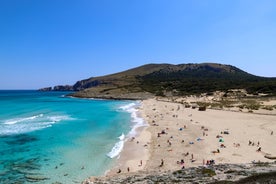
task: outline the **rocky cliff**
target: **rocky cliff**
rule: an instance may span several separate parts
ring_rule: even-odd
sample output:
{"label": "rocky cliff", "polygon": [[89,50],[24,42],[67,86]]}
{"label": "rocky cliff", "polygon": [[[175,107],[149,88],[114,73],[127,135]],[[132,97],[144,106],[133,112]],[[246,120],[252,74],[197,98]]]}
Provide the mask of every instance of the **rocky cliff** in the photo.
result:
{"label": "rocky cliff", "polygon": [[60,85],[52,87],[47,87],[39,89],[39,91],[45,91],[43,92],[48,91],[75,91],[73,87],[74,86],[66,85]]}

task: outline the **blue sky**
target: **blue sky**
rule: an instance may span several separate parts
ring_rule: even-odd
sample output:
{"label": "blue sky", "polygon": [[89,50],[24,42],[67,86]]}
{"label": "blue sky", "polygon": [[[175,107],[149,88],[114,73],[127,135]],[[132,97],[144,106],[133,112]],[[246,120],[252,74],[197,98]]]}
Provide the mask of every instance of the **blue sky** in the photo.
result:
{"label": "blue sky", "polygon": [[61,84],[73,84],[78,80],[94,76],[99,76],[121,71],[148,63],[170,63],[174,64],[212,62],[234,65],[250,73],[261,76],[276,77],[276,1],[261,0],[133,0],[7,0],[0,0],[0,89],[34,89]]}

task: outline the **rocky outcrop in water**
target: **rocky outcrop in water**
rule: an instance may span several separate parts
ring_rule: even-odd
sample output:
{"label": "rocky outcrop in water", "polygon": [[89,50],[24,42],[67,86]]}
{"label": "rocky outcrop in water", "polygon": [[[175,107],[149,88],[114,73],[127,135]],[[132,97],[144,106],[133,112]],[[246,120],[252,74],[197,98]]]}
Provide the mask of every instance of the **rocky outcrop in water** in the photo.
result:
{"label": "rocky outcrop in water", "polygon": [[69,85],[59,85],[57,86],[51,87],[47,87],[39,89],[39,91],[44,91],[42,92],[51,91],[76,91],[73,86]]}
{"label": "rocky outcrop in water", "polygon": [[53,89],[53,91],[74,91],[74,90],[73,86],[69,85],[57,85],[59,86],[54,86]]}
{"label": "rocky outcrop in water", "polygon": [[39,89],[39,91],[43,91],[44,92],[48,91],[52,91],[52,87],[47,87]]}

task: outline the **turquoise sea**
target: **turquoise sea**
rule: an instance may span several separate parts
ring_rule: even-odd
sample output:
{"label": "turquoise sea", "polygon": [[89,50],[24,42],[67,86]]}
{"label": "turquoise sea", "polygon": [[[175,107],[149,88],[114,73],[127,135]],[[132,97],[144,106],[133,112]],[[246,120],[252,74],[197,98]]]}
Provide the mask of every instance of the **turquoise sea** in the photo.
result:
{"label": "turquoise sea", "polygon": [[143,126],[143,120],[137,116],[137,112],[136,108],[140,103],[136,101],[118,101],[86,99],[81,99],[66,97],[67,92],[49,92],[27,91],[0,91],[0,184],[13,183],[64,183],[68,184],[73,183],[79,183],[88,177],[94,175],[101,175],[111,168],[123,147],[124,141],[135,133],[135,127]]}

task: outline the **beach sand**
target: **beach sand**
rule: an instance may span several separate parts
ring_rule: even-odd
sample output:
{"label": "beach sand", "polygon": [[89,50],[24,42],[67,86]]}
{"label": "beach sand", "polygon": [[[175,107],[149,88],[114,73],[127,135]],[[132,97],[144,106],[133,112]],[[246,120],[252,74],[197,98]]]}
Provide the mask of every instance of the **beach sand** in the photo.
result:
{"label": "beach sand", "polygon": [[[140,127],[134,140],[130,139],[125,143],[124,149],[119,158],[115,167],[111,171],[107,173],[107,177],[117,175],[120,168],[122,174],[128,173],[127,167],[130,173],[142,171],[171,171],[180,169],[184,167],[192,167],[201,166],[207,163],[207,161],[212,160],[217,164],[222,163],[249,163],[261,161],[266,162],[274,161],[264,157],[267,153],[276,156],[276,148],[275,144],[276,138],[276,122],[275,109],[273,115],[265,115],[250,113],[208,109],[205,111],[199,111],[198,109],[186,108],[183,104],[158,100],[156,98],[142,101],[139,111],[144,119],[149,125],[148,127]],[[142,159],[142,166],[139,164]]]}
{"label": "beach sand", "polygon": [[[150,158],[145,169],[173,170],[180,169],[184,166],[185,167],[199,166],[207,163],[207,160],[213,160],[217,163],[250,163],[256,161],[262,161],[264,162],[273,161],[263,157],[267,154],[276,155],[276,149],[275,145],[276,137],[276,115],[262,115],[258,114],[207,109],[206,111],[198,111],[198,109],[186,108],[182,104],[169,102],[158,101],[154,99],[144,100],[142,110],[146,121],[151,125],[148,129],[152,135],[150,154]],[[162,158],[165,164],[160,168]],[[185,162],[177,164],[178,160],[180,163],[182,159]],[[166,134],[159,134],[164,130]],[[260,147],[262,151],[257,151]],[[249,146],[249,140],[251,143]]]}
{"label": "beach sand", "polygon": [[116,163],[115,167],[110,170],[105,174],[108,176],[113,176],[120,173],[118,173],[119,169],[121,174],[122,173],[131,173],[136,172],[144,169],[150,155],[148,144],[150,143],[151,138],[151,134],[147,129],[147,127],[139,127],[136,131],[137,133],[135,137],[127,139],[124,145],[124,148],[116,162]]}

